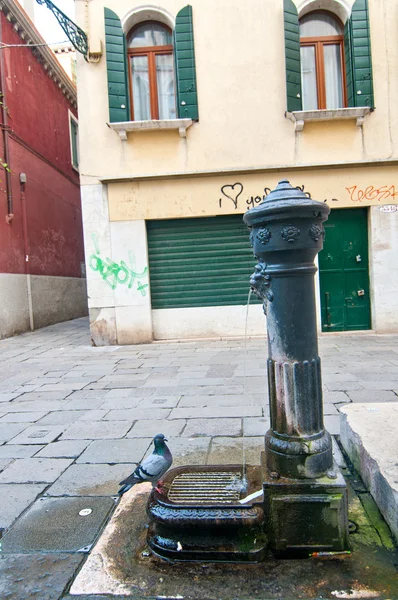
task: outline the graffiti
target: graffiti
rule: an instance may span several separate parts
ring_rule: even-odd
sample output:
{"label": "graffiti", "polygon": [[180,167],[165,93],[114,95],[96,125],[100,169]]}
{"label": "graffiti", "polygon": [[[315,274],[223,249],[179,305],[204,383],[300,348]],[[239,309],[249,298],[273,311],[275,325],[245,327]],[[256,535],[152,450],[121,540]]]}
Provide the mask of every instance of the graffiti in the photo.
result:
{"label": "graffiti", "polygon": [[[297,189],[303,192],[307,197],[307,198],[312,199],[311,193],[309,192],[304,191],[305,189],[305,187],[303,183],[301,186],[295,186],[296,188]],[[332,198],[331,200],[332,202],[336,202],[339,200],[335,198]],[[322,201],[325,203],[326,203],[329,201],[327,198]]]}
{"label": "graffiti", "polygon": [[[232,184],[227,184],[221,187],[221,194],[226,198],[232,202],[235,210],[238,210],[238,201],[244,190],[243,184],[239,182]],[[245,204],[248,210],[264,201],[271,191],[270,187],[265,187],[262,195],[249,196],[245,201]],[[310,199],[312,198],[311,193],[305,190],[304,184],[295,188],[301,191]],[[219,198],[219,207],[222,208],[223,198]],[[330,202],[336,202],[339,200],[333,197]],[[327,198],[322,201],[325,203],[329,201]]]}
{"label": "graffiti", "polygon": [[[227,184],[221,187],[221,193],[225,198],[229,199],[233,203],[235,210],[238,209],[238,198],[242,195],[243,191],[243,183],[237,182],[233,184]],[[251,196],[245,200],[247,208],[253,207],[263,201],[270,192],[270,188],[264,188],[264,195]],[[219,207],[222,207],[223,198],[219,198]]]}
{"label": "graffiti", "polygon": [[144,283],[140,280],[147,277],[148,273],[147,267],[141,272],[136,272],[134,266],[134,257],[132,252],[129,252],[129,266],[123,259],[119,264],[108,257],[103,259],[100,255],[101,254],[96,236],[93,233],[92,237],[95,248],[95,253],[91,254],[88,261],[90,269],[99,273],[103,280],[112,290],[116,289],[118,285],[126,285],[128,289],[132,289],[136,285],[136,291],[140,292],[143,297],[147,294],[148,283]]}
{"label": "graffiti", "polygon": [[267,195],[271,192],[270,188],[265,187],[263,196],[252,196],[248,199],[246,201],[247,209],[252,208],[256,205],[265,200]]}
{"label": "graffiti", "polygon": [[[227,198],[232,201],[235,209],[239,208],[238,207],[238,197],[242,194],[243,190],[243,185],[238,182],[234,184],[228,184],[221,187],[221,194],[223,194],[225,198]],[[222,198],[220,198],[219,203],[220,209],[222,206]]]}
{"label": "graffiti", "polygon": [[305,192],[305,187],[303,183],[301,186],[295,186],[295,189],[297,189],[304,193],[310,200],[311,198],[311,193],[309,192]]}
{"label": "graffiti", "polygon": [[389,186],[385,185],[378,188],[373,187],[375,186],[369,186],[364,189],[361,189],[357,186],[345,187],[350,196],[351,202],[374,201],[380,202],[389,199],[398,197],[398,191],[395,190],[395,186],[393,185]]}

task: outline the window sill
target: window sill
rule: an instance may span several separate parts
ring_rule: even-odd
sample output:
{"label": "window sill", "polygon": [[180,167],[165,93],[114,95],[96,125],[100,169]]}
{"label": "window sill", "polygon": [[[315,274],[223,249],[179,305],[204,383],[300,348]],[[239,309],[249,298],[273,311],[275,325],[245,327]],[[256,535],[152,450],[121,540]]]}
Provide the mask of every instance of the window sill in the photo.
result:
{"label": "window sill", "polygon": [[362,126],[364,121],[364,117],[372,110],[368,107],[355,107],[351,108],[347,108],[319,110],[303,111],[286,112],[285,116],[295,123],[295,131],[302,131],[304,127],[305,122],[318,121],[325,121],[355,119],[357,126]]}
{"label": "window sill", "polygon": [[186,138],[186,131],[193,123],[192,119],[186,118],[181,119],[159,120],[132,121],[108,123],[108,126],[119,134],[121,140],[126,141],[127,139],[127,134],[131,132],[144,131],[174,130],[178,130],[180,137]]}

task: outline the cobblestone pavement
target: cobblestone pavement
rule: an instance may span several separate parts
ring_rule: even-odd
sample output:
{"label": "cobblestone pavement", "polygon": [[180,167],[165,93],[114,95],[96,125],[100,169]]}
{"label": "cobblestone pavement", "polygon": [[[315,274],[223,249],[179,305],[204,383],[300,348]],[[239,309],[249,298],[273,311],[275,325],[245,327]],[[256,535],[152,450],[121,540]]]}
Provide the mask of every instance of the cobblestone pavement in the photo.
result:
{"label": "cobblestone pavement", "polygon": [[[209,340],[186,342],[164,342],[135,346],[91,347],[87,319],[79,319],[0,341],[1,372],[0,377],[0,527],[4,533],[0,571],[0,597],[20,600],[24,597],[58,600],[113,509],[118,484],[146,454],[156,433],[166,433],[174,456],[174,465],[195,464],[240,463],[244,454],[248,463],[258,463],[269,418],[267,402],[265,362],[267,351],[265,338],[248,339],[246,352],[243,340]],[[339,434],[339,408],[345,403],[398,401],[398,335],[331,334],[320,337],[324,394],[325,425],[332,434]],[[91,509],[90,520],[83,526],[85,516],[78,514],[87,507]],[[51,586],[44,582],[51,575]]]}

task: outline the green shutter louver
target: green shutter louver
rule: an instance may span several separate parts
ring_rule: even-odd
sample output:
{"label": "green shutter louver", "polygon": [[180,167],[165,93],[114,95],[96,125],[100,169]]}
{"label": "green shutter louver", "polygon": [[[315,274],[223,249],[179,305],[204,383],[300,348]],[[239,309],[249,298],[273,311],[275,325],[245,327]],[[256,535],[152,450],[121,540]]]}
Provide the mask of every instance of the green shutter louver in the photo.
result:
{"label": "green shutter louver", "polygon": [[130,120],[129,99],[126,44],[124,34],[119,17],[114,12],[107,8],[104,9],[105,21],[105,36],[106,54],[108,85],[109,113],[109,118],[110,122],[121,122]]}
{"label": "green shutter louver", "polygon": [[292,0],[284,0],[284,23],[285,45],[286,81],[287,107],[288,112],[302,110],[302,104],[300,54],[300,37],[298,15],[297,9]]}
{"label": "green shutter louver", "polygon": [[178,116],[181,118],[190,118],[197,121],[199,119],[198,108],[196,76],[195,59],[193,27],[192,10],[192,6],[188,5],[180,10],[176,17],[174,36],[176,76]]}
{"label": "green shutter louver", "polygon": [[370,34],[368,4],[367,0],[356,0],[352,8],[352,13],[350,18],[346,23],[344,32],[345,34],[344,40],[345,44],[346,64],[347,90],[348,106],[364,107],[368,106],[374,108],[373,80],[372,73]]}
{"label": "green shutter louver", "polygon": [[347,97],[347,103],[348,107],[355,107],[354,91],[354,87],[353,83],[354,79],[353,68],[352,56],[351,23],[351,19],[347,19],[344,28],[344,50],[346,83]]}
{"label": "green shutter louver", "polygon": [[[151,297],[153,309],[235,305],[247,305],[250,277],[253,272],[255,263],[250,242],[248,229],[243,223],[241,214],[235,215],[212,217],[153,221],[147,221],[147,230]],[[253,294],[251,303],[258,303]]]}

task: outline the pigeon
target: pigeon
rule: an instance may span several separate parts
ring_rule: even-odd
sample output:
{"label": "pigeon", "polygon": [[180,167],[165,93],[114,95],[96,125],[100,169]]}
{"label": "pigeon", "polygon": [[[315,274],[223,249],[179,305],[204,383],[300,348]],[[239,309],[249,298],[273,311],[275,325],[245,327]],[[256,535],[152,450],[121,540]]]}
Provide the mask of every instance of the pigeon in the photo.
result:
{"label": "pigeon", "polygon": [[154,437],[153,441],[155,448],[152,454],[145,458],[141,464],[139,464],[130,476],[120,482],[121,487],[118,493],[121,496],[135,485],[144,482],[151,482],[153,486],[157,483],[162,476],[170,467],[173,461],[171,452],[165,442],[168,441],[163,434],[158,434]]}

